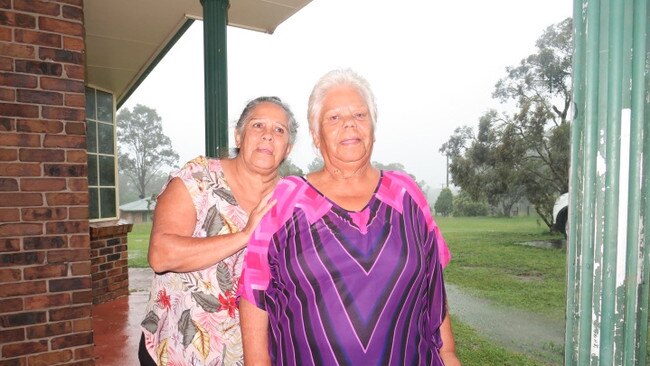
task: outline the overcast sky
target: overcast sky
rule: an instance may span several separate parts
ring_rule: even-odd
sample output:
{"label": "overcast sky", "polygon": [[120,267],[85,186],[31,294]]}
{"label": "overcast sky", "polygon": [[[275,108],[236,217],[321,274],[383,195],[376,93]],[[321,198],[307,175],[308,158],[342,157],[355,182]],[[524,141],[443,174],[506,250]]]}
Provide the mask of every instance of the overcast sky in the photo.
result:
{"label": "overcast sky", "polygon": [[[408,172],[438,189],[445,183],[445,157],[437,151],[459,125],[476,127],[480,116],[489,108],[506,109],[491,97],[495,83],[504,76],[506,67],[517,65],[519,61],[535,51],[535,42],[546,27],[571,16],[572,0],[468,0],[464,1],[418,0],[315,0],[278,27],[273,35],[228,27],[229,142],[233,147],[232,126],[247,101],[261,95],[277,95],[292,107],[300,125],[297,143],[289,159],[304,170],[316,155],[308,133],[306,114],[307,99],[315,80],[333,68],[352,68],[369,80],[377,100],[378,116],[375,147],[372,160],[384,163],[402,163]],[[157,110],[163,121],[164,131],[171,139],[181,158],[180,164],[204,152],[204,115],[202,23],[197,20],[123,106],[130,108],[140,103]]]}

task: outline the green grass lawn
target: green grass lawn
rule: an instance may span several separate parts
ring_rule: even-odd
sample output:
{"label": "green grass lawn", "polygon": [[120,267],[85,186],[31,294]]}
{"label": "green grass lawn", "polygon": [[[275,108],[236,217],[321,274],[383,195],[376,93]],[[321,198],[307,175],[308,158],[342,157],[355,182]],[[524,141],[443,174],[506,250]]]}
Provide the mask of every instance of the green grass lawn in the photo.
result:
{"label": "green grass lawn", "polygon": [[151,223],[144,223],[140,224],[134,224],[132,230],[128,235],[128,266],[136,268],[145,268],[149,267],[147,259],[147,255],[149,243],[149,238],[151,230]]}
{"label": "green grass lawn", "polygon": [[563,239],[560,234],[550,234],[546,226],[538,223],[535,217],[500,218],[490,217],[460,218],[448,218],[438,217],[436,220],[450,248],[452,259],[445,271],[445,281],[459,286],[468,292],[498,303],[550,316],[556,319],[563,319],[565,311],[566,253],[564,249],[545,249],[518,244],[526,242],[554,240]]}

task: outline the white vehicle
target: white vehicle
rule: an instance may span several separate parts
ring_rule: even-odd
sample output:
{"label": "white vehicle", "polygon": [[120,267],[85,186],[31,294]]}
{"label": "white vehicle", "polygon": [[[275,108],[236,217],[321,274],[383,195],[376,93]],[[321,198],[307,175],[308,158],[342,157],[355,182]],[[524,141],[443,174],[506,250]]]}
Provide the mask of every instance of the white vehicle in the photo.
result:
{"label": "white vehicle", "polygon": [[568,192],[561,195],[556,201],[553,208],[554,228],[560,232],[564,234],[565,238],[567,236],[568,212],[568,202],[569,196]]}

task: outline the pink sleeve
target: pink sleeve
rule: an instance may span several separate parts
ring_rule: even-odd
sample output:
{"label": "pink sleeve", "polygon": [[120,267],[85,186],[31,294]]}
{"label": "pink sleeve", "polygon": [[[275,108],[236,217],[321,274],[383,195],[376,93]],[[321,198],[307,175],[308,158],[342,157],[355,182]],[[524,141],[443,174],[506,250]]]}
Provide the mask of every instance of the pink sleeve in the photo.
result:
{"label": "pink sleeve", "polygon": [[262,306],[261,296],[268,286],[270,279],[270,271],[268,261],[268,249],[273,236],[293,214],[293,209],[296,203],[296,199],[299,195],[297,191],[296,187],[304,182],[300,178],[294,177],[287,177],[278,183],[274,191],[273,196],[278,202],[263,218],[253,234],[248,244],[238,287],[238,295],[261,308]]}

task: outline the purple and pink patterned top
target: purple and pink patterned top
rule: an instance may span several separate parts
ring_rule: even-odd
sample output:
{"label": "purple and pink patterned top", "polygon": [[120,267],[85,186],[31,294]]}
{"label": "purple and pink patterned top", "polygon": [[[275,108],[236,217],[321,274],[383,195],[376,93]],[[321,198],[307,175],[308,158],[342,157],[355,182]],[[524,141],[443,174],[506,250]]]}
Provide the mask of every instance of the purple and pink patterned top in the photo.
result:
{"label": "purple and pink patterned top", "polygon": [[279,201],[261,222],[250,241],[239,286],[239,295],[269,313],[269,350],[274,365],[443,365],[438,352],[442,344],[439,328],[445,316],[446,295],[442,276],[443,268],[450,259],[448,248],[431,215],[424,196],[413,180],[404,173],[387,171],[382,174],[375,192],[364,209],[354,212],[343,209],[323,195],[303,178],[289,177],[282,180],[275,189],[274,196]]}

